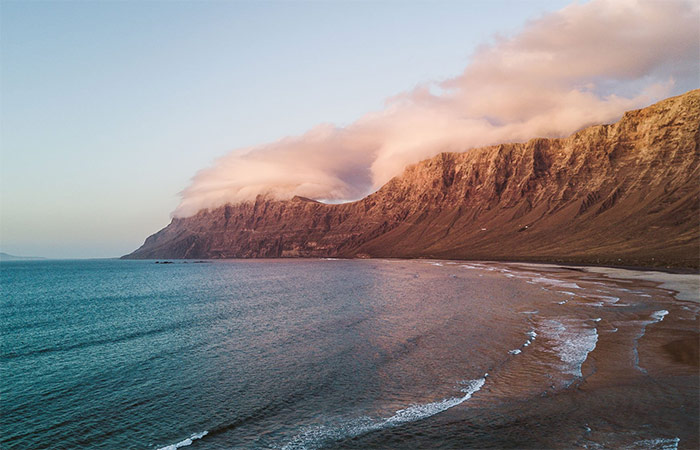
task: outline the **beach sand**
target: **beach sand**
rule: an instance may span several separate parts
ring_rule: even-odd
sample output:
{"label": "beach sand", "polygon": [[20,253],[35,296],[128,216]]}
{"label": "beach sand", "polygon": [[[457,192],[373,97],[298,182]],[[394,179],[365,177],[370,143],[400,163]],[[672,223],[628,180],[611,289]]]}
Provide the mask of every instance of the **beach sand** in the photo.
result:
{"label": "beach sand", "polygon": [[[523,349],[491,373],[484,388],[468,402],[429,419],[420,425],[408,424],[399,430],[377,432],[340,442],[338,448],[429,448],[434,441],[451,448],[596,448],[695,449],[700,445],[700,390],[698,276],[608,268],[519,263],[464,262],[463,267],[484,271],[484,275],[520,279],[526,286],[541,285],[542,293],[515,300],[514,307],[532,312],[530,316],[538,334],[532,345]],[[565,353],[575,354],[586,341],[575,341],[585,335],[558,335],[545,325],[555,319],[568,326],[575,323],[573,317],[589,317],[586,327],[596,327],[594,345],[580,368],[580,377],[570,377],[571,384],[562,383],[560,376],[549,370],[559,362],[551,358],[552,352],[567,360]]]}
{"label": "beach sand", "polygon": [[700,304],[700,274],[678,274],[655,271],[633,270],[615,268],[597,267],[589,267],[581,267],[587,272],[603,274],[611,278],[631,280],[642,280],[657,283],[659,288],[675,291],[675,297],[679,300],[693,301]]}
{"label": "beach sand", "polygon": [[672,273],[648,270],[642,270],[595,266],[558,265],[552,264],[528,263],[512,263],[513,266],[526,268],[557,269],[563,269],[572,268],[591,273],[601,274],[612,279],[647,281],[655,283],[660,288],[674,291],[674,297],[679,300],[685,300],[700,303],[700,274],[688,274]]}

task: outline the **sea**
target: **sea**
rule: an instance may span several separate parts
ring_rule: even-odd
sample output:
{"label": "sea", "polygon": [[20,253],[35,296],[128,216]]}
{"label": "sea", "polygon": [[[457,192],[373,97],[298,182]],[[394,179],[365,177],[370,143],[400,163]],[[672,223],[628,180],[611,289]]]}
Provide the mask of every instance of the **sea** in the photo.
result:
{"label": "sea", "polygon": [[330,259],[183,261],[100,260],[20,261],[0,262],[0,449],[212,449],[421,448],[698,448],[698,366],[663,349],[697,337],[699,305],[682,301],[650,282],[615,280],[577,268],[499,263],[422,260],[338,260]]}

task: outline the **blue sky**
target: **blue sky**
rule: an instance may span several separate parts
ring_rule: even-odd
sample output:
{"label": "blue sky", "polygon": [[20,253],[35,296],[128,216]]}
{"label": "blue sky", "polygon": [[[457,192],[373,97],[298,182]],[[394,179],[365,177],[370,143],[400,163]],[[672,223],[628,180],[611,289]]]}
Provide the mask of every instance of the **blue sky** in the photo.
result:
{"label": "blue sky", "polygon": [[498,33],[510,36],[528,20],[568,4],[563,1],[331,2],[1,2],[0,7],[0,173],[1,177],[0,250],[10,253],[54,257],[108,257],[126,254],[140,245],[144,238],[167,224],[183,190],[195,172],[231,150],[302,133],[320,123],[348,124],[368,112],[382,109],[386,98],[422,83],[456,76],[464,69],[476,47]]}

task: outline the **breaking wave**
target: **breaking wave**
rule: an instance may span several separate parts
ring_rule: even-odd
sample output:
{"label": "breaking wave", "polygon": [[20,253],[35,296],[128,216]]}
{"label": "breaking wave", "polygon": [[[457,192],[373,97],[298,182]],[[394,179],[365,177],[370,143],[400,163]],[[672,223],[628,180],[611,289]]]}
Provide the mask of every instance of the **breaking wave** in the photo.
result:
{"label": "breaking wave", "polygon": [[286,449],[297,449],[318,448],[329,442],[355,437],[373,431],[393,427],[427,418],[447,410],[462,403],[471,398],[473,394],[480,390],[484,384],[488,375],[486,373],[483,378],[463,381],[461,390],[465,395],[458,397],[449,398],[430,403],[413,405],[397,411],[391,417],[378,419],[363,417],[342,421],[338,424],[309,426],[281,448]]}
{"label": "breaking wave", "polygon": [[577,377],[582,377],[582,365],[586,360],[589,353],[595,349],[598,339],[597,329],[593,327],[589,328],[580,323],[566,322],[555,320],[544,320],[541,325],[540,330],[544,336],[552,342],[551,347],[552,351],[556,354],[563,364],[561,368],[564,373],[568,373]]}
{"label": "breaking wave", "polygon": [[192,444],[194,440],[200,439],[209,433],[207,430],[202,432],[193,434],[188,438],[177,443],[163,447],[162,447],[157,450],[175,450],[182,447],[188,446]]}

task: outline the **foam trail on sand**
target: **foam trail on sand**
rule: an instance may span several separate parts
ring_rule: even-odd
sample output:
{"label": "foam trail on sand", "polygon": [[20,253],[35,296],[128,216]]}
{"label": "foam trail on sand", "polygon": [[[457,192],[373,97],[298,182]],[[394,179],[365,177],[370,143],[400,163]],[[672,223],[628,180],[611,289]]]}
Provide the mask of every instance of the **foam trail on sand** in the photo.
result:
{"label": "foam trail on sand", "polygon": [[557,280],[549,278],[543,277],[538,277],[531,280],[534,283],[544,284],[546,285],[565,288],[570,289],[581,289],[579,285],[575,283],[566,281]]}
{"label": "foam trail on sand", "polygon": [[668,311],[666,310],[661,310],[653,313],[651,315],[652,318],[655,319],[655,322],[659,322],[663,320],[664,318],[668,313]]}
{"label": "foam trail on sand", "polygon": [[582,375],[582,365],[586,360],[589,353],[595,349],[598,339],[597,329],[585,327],[582,323],[576,323],[567,320],[566,324],[561,321],[553,320],[544,320],[540,329],[546,338],[548,338],[552,343],[551,349],[559,358],[564,364],[561,368],[565,372],[580,378]]}
{"label": "foam trail on sand", "polygon": [[525,334],[529,335],[529,339],[522,345],[520,349],[518,349],[510,350],[509,353],[512,354],[516,355],[521,353],[522,351],[521,349],[528,346],[533,343],[537,335],[536,331],[535,330],[531,330]]}
{"label": "foam trail on sand", "polygon": [[188,446],[192,444],[194,440],[200,439],[209,433],[207,430],[202,432],[193,434],[188,438],[175,444],[170,445],[163,447],[157,450],[175,450],[182,447]]}
{"label": "foam trail on sand", "polygon": [[674,438],[662,438],[642,440],[636,442],[631,446],[623,448],[630,449],[643,449],[666,450],[677,450],[680,438],[676,437]]}
{"label": "foam trail on sand", "polygon": [[640,372],[646,373],[646,370],[639,365],[639,360],[638,345],[639,341],[645,334],[647,326],[655,323],[663,321],[664,317],[669,313],[666,309],[653,312],[650,316],[650,320],[641,322],[641,328],[640,332],[637,336],[634,341],[633,349],[634,361],[635,366]]}
{"label": "foam trail on sand", "polygon": [[459,382],[464,386],[460,390],[465,394],[460,397],[449,398],[430,403],[413,405],[397,411],[391,417],[379,419],[364,417],[343,421],[339,424],[309,426],[281,448],[283,449],[305,449],[322,447],[331,441],[335,441],[350,438],[374,431],[424,419],[444,411],[465,402],[485,384],[487,373],[483,378]]}

